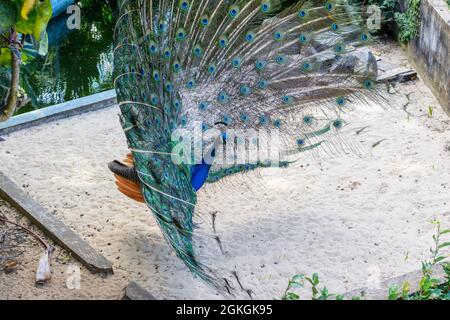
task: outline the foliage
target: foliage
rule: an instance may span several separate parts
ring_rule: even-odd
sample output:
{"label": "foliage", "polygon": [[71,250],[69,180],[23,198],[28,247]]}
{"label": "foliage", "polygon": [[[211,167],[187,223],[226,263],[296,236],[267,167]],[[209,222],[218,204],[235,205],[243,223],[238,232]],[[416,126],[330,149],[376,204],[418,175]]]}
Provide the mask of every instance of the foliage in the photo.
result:
{"label": "foliage", "polygon": [[14,28],[19,33],[26,35],[31,35],[38,41],[44,33],[47,25],[52,15],[51,0],[9,0],[0,2],[0,33],[4,34],[8,32],[10,28]]}
{"label": "foliage", "polygon": [[[450,263],[445,261],[448,257],[440,252],[445,248],[450,248],[450,242],[441,242],[441,237],[450,233],[450,229],[441,230],[440,222],[435,221],[437,228],[436,234],[433,237],[433,247],[429,249],[432,255],[431,260],[422,262],[422,277],[418,284],[418,291],[411,293],[411,286],[409,282],[404,282],[401,287],[397,286],[390,287],[387,293],[387,300],[450,300]],[[319,276],[315,272],[310,278],[302,274],[296,275],[288,281],[288,285],[283,295],[282,300],[300,300],[300,295],[293,290],[305,287],[305,280],[311,287],[311,300],[327,300],[331,298],[338,300],[343,300],[345,296],[330,293],[325,285],[319,290]],[[434,267],[440,264],[443,268],[445,275],[445,279],[440,279],[433,276]],[[351,300],[360,300],[364,298],[363,296],[354,296]]]}
{"label": "foliage", "polygon": [[[319,286],[320,282],[318,273],[314,273],[311,277],[308,277],[303,274],[296,275],[290,279],[287,287],[281,300],[300,300],[300,295],[292,290],[305,287],[305,280],[311,287],[311,300],[329,300],[330,298],[334,298],[337,300],[343,300],[343,296],[331,293],[324,285],[320,290]],[[354,297],[355,300],[359,299],[359,297]]]}
{"label": "foliage", "polygon": [[407,8],[406,12],[402,13],[395,13],[394,17],[399,29],[399,40],[404,43],[408,42],[415,38],[418,34],[420,26],[420,8],[421,0],[407,0]]}
{"label": "foliage", "polygon": [[[410,287],[409,283],[405,282],[400,290],[395,286],[390,288],[389,299],[394,300],[400,299],[407,300],[450,300],[450,263],[444,261],[449,257],[441,253],[442,249],[450,247],[450,242],[441,242],[441,237],[447,234],[450,234],[450,229],[442,230],[439,222],[434,222],[437,226],[437,231],[433,238],[434,246],[430,250],[432,256],[430,260],[422,263],[422,277],[418,285],[419,290],[414,293],[410,293]],[[446,279],[440,279],[433,276],[433,269],[438,263],[442,263],[442,267],[446,276]]]}
{"label": "foliage", "polygon": [[[406,12],[395,12],[397,5],[398,1],[392,0],[367,0],[367,3],[377,5],[381,10],[384,16],[384,21],[386,22],[394,20],[398,28],[398,37],[401,42],[406,43],[410,41],[419,34],[418,33],[420,26],[420,8],[421,0],[406,0],[407,9]],[[385,28],[385,31],[388,31],[387,28]]]}
{"label": "foliage", "polygon": [[[0,68],[6,67],[11,69],[9,79],[10,83],[6,91],[6,97],[4,101],[0,101],[0,121],[6,120],[16,111],[18,100],[20,64],[30,59],[30,50],[39,54],[46,54],[48,41],[45,30],[48,23],[52,15],[51,0],[3,0],[0,4]],[[26,40],[29,40],[33,45],[33,49],[22,50]]]}
{"label": "foliage", "polygon": [[52,15],[51,0],[9,0],[0,2],[0,39],[0,66],[7,66],[11,65],[11,41],[20,39],[10,39],[10,32],[12,28],[16,33],[21,34],[21,41],[23,43],[27,35],[32,37],[32,42],[37,42],[37,47],[41,46],[41,54],[42,52],[42,45],[45,45],[46,38],[45,29]]}

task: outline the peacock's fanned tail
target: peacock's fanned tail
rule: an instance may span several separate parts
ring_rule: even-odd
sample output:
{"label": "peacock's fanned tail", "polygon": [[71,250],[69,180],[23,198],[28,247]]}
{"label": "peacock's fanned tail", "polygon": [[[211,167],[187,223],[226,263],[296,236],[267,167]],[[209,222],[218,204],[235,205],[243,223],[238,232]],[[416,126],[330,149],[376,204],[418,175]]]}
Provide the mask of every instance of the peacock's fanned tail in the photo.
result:
{"label": "peacock's fanned tail", "polygon": [[[121,111],[121,122],[127,138],[146,203],[154,215],[167,241],[192,272],[205,281],[225,291],[229,290],[229,281],[215,275],[212,270],[198,261],[192,243],[194,210],[196,203],[196,194],[191,184],[191,167],[187,164],[175,164],[171,158],[173,146],[171,135],[176,128],[192,128],[195,123],[200,122],[204,131],[218,123],[225,124],[228,129],[276,130],[280,133],[283,152],[290,154],[326,146],[343,145],[338,132],[344,123],[340,115],[362,104],[381,103],[383,99],[376,85],[377,70],[375,57],[363,48],[372,38],[362,17],[361,7],[345,0],[320,1],[260,0],[119,0],[117,22],[114,30],[116,45],[114,50],[115,64],[115,85]],[[215,182],[225,176],[266,166],[263,162],[249,165],[237,165],[226,168],[213,167],[208,182]]]}

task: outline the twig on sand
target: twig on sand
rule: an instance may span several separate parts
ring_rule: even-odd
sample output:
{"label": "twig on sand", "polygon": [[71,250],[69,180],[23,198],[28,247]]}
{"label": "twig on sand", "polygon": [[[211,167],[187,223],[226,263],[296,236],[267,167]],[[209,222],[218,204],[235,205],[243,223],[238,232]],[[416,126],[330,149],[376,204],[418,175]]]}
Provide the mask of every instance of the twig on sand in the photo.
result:
{"label": "twig on sand", "polygon": [[36,239],[43,245],[44,245],[46,249],[49,249],[50,247],[41,237],[31,230],[26,227],[19,224],[11,221],[5,218],[0,216],[0,221],[4,222],[5,223],[11,224],[20,228],[26,231],[30,234]]}
{"label": "twig on sand", "polygon": [[5,218],[0,217],[0,221],[9,224],[16,226],[22,229],[31,235],[36,239],[43,245],[44,245],[45,249],[39,261],[38,266],[36,272],[36,283],[41,285],[51,279],[51,272],[50,263],[51,255],[53,251],[53,247],[49,245],[38,235],[34,232],[28,228],[17,223],[9,220]]}
{"label": "twig on sand", "polygon": [[373,148],[377,147],[380,143],[381,145],[381,142],[385,141],[388,139],[383,139],[373,144],[372,147]]}
{"label": "twig on sand", "polygon": [[360,129],[357,131],[356,132],[357,135],[361,134],[365,129],[369,128],[369,126],[365,126],[367,127],[364,127]]}

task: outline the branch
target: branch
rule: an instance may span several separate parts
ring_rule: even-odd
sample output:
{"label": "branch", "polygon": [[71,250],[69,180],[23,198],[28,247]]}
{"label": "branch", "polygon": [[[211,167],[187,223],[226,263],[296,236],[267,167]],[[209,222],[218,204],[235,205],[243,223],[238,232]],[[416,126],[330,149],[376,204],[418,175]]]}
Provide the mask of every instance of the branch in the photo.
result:
{"label": "branch", "polygon": [[5,106],[0,106],[0,122],[8,120],[14,113],[16,109],[17,105],[18,90],[19,84],[19,79],[21,59],[17,54],[19,51],[20,44],[17,43],[16,39],[17,35],[15,30],[11,30],[10,43],[11,55],[11,59],[12,73],[8,95]]}
{"label": "branch", "polygon": [[0,222],[11,224],[24,230],[27,232],[40,242],[46,249],[50,248],[50,245],[49,245],[38,235],[34,232],[28,228],[19,224],[9,220],[5,218],[0,217]]}

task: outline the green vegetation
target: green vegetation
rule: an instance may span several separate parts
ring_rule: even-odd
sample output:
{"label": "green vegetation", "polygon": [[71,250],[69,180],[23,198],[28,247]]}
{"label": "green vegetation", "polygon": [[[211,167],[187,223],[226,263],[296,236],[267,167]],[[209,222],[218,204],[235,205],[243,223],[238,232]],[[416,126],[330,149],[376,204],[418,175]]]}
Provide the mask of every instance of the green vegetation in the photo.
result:
{"label": "green vegetation", "polygon": [[384,21],[387,22],[391,21],[395,21],[398,28],[398,37],[400,42],[405,43],[409,42],[417,36],[419,31],[420,25],[420,10],[421,0],[406,0],[407,9],[406,12],[395,12],[397,5],[397,1],[393,0],[367,0],[367,4],[373,4],[379,6],[383,14]]}
{"label": "green vegetation", "polygon": [[408,42],[415,38],[418,34],[420,26],[420,8],[421,0],[407,0],[407,11],[404,13],[395,13],[394,16],[396,22],[399,28],[399,40],[404,43]]}
{"label": "green vegetation", "polygon": [[[418,292],[411,293],[409,292],[410,284],[405,282],[400,290],[397,286],[390,288],[388,298],[391,300],[403,299],[401,300],[450,300],[450,263],[445,261],[448,257],[440,253],[442,249],[450,247],[450,242],[440,242],[443,235],[450,234],[450,229],[442,230],[439,222],[434,222],[437,226],[437,231],[433,238],[434,245],[430,250],[432,257],[430,260],[422,263],[422,277],[418,285]],[[437,264],[442,262],[442,267],[445,273],[445,279],[440,279],[433,276],[433,269]]]}
{"label": "green vegetation", "polygon": [[[282,298],[282,300],[300,300],[300,295],[292,290],[298,288],[304,288],[306,282],[308,284],[311,286],[311,300],[328,300],[334,298],[337,300],[343,300],[343,296],[331,293],[328,291],[327,287],[323,286],[320,290],[319,286],[320,282],[318,273],[314,273],[310,278],[302,274],[296,275],[290,280]],[[355,299],[359,299],[356,296]]]}
{"label": "green vegetation", "polygon": [[0,121],[5,121],[14,114],[18,104],[20,73],[20,67],[22,63],[28,61],[32,56],[29,51],[23,50],[25,42],[28,38],[32,45],[31,52],[45,55],[48,47],[48,39],[45,31],[48,23],[52,15],[52,10],[50,0],[8,0],[0,2],[0,74],[8,73],[9,85],[6,86],[0,83],[0,93],[6,97],[4,101],[0,101]]}
{"label": "green vegetation", "polygon": [[[431,260],[422,262],[422,277],[417,286],[419,291],[415,292],[410,292],[411,284],[406,282],[399,286],[390,287],[386,295],[387,300],[450,300],[450,263],[445,260],[449,257],[441,253],[442,249],[450,247],[450,242],[441,242],[443,236],[450,234],[450,229],[442,230],[439,222],[433,222],[437,227],[436,233],[433,237],[433,247],[429,249],[432,255]],[[299,288],[304,288],[307,283],[311,288],[311,300],[326,300],[330,299],[343,300],[344,296],[330,293],[326,287],[319,288],[319,276],[315,272],[310,278],[302,274],[296,275],[289,280],[288,285],[282,297],[282,300],[300,300],[300,295],[294,291]],[[438,264],[443,268],[445,275],[444,279],[438,278],[433,275],[433,270]],[[352,300],[362,300],[364,295],[352,297]]]}

